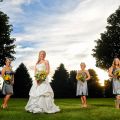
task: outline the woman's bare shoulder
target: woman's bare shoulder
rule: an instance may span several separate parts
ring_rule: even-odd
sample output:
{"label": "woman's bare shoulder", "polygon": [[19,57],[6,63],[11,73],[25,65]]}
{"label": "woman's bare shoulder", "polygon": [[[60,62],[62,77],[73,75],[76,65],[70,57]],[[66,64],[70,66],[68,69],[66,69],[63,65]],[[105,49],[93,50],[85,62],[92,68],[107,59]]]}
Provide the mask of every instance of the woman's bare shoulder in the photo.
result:
{"label": "woman's bare shoulder", "polygon": [[44,61],[46,62],[44,63],[49,64],[49,61],[47,60]]}

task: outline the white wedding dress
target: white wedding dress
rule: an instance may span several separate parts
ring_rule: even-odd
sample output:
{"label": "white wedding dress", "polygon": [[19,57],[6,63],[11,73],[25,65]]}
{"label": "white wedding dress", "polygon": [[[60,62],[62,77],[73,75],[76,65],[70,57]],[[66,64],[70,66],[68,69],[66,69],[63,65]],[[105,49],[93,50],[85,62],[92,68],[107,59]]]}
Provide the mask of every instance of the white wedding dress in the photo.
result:
{"label": "white wedding dress", "polygon": [[[29,93],[29,97],[30,95],[27,105],[25,106],[25,110],[33,113],[55,113],[60,111],[59,107],[54,104],[54,94],[52,89],[49,83],[48,78],[46,78],[46,80],[39,85],[35,82],[37,81],[33,82],[33,84]],[[36,65],[37,70],[44,70],[46,69],[46,65],[43,63],[39,64]]]}

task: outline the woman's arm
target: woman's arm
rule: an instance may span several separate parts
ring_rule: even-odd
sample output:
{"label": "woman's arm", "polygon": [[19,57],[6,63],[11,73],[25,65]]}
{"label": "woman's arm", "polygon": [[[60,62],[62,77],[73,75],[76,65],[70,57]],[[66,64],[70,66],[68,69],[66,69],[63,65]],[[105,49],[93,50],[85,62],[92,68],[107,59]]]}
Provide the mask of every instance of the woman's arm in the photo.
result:
{"label": "woman's arm", "polygon": [[5,67],[4,67],[1,72],[2,78],[4,78],[5,72]]}
{"label": "woman's arm", "polygon": [[108,72],[109,77],[113,77],[111,78],[115,77],[113,74],[113,67],[110,67],[108,71]]}
{"label": "woman's arm", "polygon": [[14,83],[14,75],[12,75],[12,86]]}
{"label": "woman's arm", "polygon": [[80,70],[78,70],[76,75],[76,79],[78,79],[78,76],[80,72]]}
{"label": "woman's arm", "polygon": [[12,67],[10,67],[10,69],[12,72],[12,86],[14,83],[14,73],[12,69]]}
{"label": "woman's arm", "polygon": [[9,70],[13,73],[11,75],[12,79],[11,83],[13,86],[14,82],[14,73],[12,69],[12,66],[10,64]]}
{"label": "woman's arm", "polygon": [[36,66],[35,64],[34,71],[34,75],[35,75],[37,71]]}
{"label": "woman's arm", "polygon": [[87,77],[86,80],[89,80],[91,78],[88,70],[86,70]]}
{"label": "woman's arm", "polygon": [[50,70],[50,68],[49,61],[46,60],[45,62],[47,75],[49,74]]}

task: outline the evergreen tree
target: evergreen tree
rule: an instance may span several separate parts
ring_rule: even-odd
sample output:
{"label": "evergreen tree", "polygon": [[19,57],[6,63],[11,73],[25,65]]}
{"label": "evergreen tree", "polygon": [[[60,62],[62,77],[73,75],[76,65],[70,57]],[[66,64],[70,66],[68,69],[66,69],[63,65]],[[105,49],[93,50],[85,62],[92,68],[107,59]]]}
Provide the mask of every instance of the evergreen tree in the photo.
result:
{"label": "evergreen tree", "polygon": [[29,96],[29,92],[32,84],[32,79],[31,79],[27,69],[25,65],[24,65],[22,62],[16,70],[15,74],[15,78],[13,79],[15,79],[14,88],[14,93],[15,97],[17,97],[24,98]]}
{"label": "evergreen tree", "polygon": [[108,69],[111,65],[114,58],[115,57],[119,57],[120,59],[120,7],[114,12],[116,13],[114,13],[108,17],[107,21],[108,25],[106,27],[106,31],[103,33],[101,33],[101,38],[97,40],[96,41],[97,44],[93,50],[93,55],[96,59],[96,66],[97,66],[103,69]]}
{"label": "evergreen tree", "polygon": [[103,88],[102,87],[99,83],[99,81],[98,77],[96,73],[93,69],[89,69],[88,71],[89,71],[91,77],[89,81],[88,79],[88,87],[89,97],[103,97]]}
{"label": "evergreen tree", "polygon": [[60,64],[60,65],[57,69],[56,71],[55,69],[55,75],[54,73],[53,79],[51,85],[53,89],[55,97],[56,98],[63,98],[68,97],[68,92],[69,94],[68,88],[68,84],[69,74],[66,69],[65,70],[64,64]]}
{"label": "evergreen tree", "polygon": [[13,55],[14,53],[15,55],[14,47],[15,49],[15,47],[14,43],[15,39],[10,37],[10,36],[12,29],[12,25],[9,24],[9,17],[7,15],[0,11],[0,66],[3,66],[5,61],[5,58],[8,57],[12,59],[13,61],[15,59]]}
{"label": "evergreen tree", "polygon": [[76,91],[77,83],[76,76],[77,72],[75,71],[70,71],[68,84],[69,92],[69,97],[73,97],[71,98],[76,97]]}

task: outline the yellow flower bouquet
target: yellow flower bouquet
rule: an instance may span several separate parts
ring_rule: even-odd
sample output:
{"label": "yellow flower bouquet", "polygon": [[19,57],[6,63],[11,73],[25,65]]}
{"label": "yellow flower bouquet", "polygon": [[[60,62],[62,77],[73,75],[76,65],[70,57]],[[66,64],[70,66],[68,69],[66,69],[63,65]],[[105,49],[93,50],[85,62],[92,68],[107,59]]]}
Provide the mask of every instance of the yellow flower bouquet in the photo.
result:
{"label": "yellow flower bouquet", "polygon": [[46,71],[37,71],[35,75],[35,79],[38,81],[42,82],[45,81],[45,80],[47,76],[47,75]]}
{"label": "yellow flower bouquet", "polygon": [[119,69],[115,71],[115,76],[118,77],[116,78],[120,80],[120,69]]}
{"label": "yellow flower bouquet", "polygon": [[4,75],[4,79],[5,81],[9,81],[13,78],[8,74],[5,74],[7,75]]}
{"label": "yellow flower bouquet", "polygon": [[79,73],[76,77],[76,79],[81,81],[84,82],[85,82],[85,78],[86,79],[84,75],[81,73]]}

